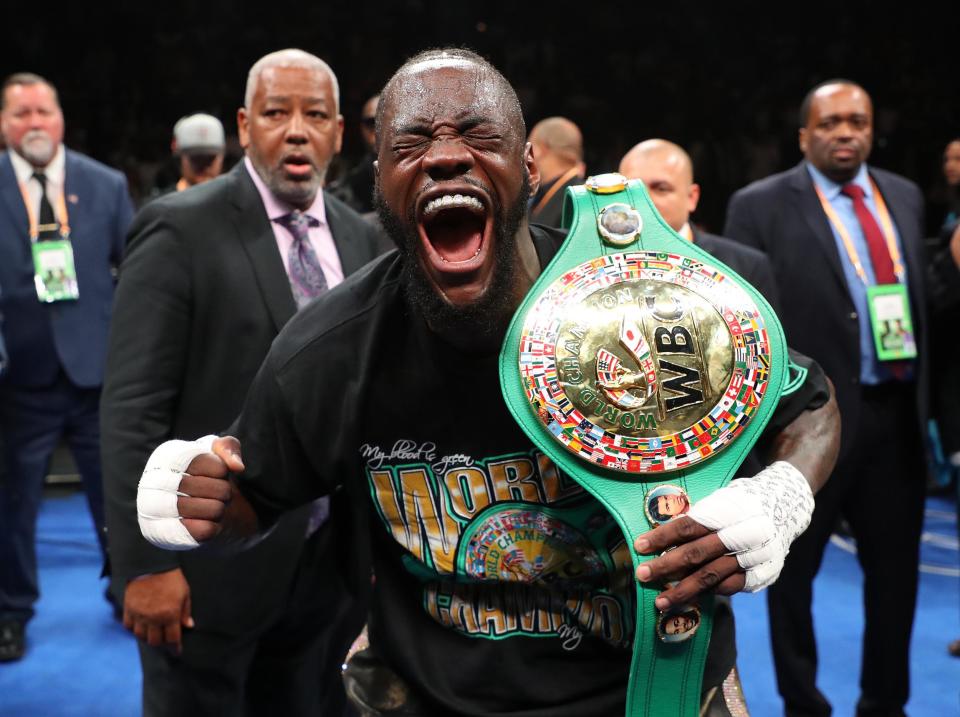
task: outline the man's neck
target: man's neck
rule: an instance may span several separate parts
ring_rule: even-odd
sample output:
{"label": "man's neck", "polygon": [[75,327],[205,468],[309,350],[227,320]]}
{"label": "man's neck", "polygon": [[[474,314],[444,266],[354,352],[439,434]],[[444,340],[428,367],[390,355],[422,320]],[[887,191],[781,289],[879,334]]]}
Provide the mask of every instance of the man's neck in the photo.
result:
{"label": "man's neck", "polygon": [[46,164],[38,165],[32,162],[12,147],[8,149],[9,155],[18,179],[25,182],[33,172],[42,172],[47,176],[48,180],[56,183],[62,181],[65,165],[64,150],[62,145],[57,147],[52,157]]}
{"label": "man's neck", "polygon": [[817,170],[826,177],[837,184],[843,185],[848,183],[855,179],[859,173],[863,164],[855,166],[852,170],[833,169],[821,168],[814,165]]}
{"label": "man's neck", "polygon": [[30,165],[36,172],[44,172],[47,168],[51,164],[56,153],[45,163],[39,164],[33,160],[14,149],[18,156]]}
{"label": "man's neck", "polygon": [[280,207],[296,209],[304,212],[310,209],[316,201],[318,194],[323,190],[319,189],[305,201],[292,202],[285,198],[279,196],[273,192],[260,170],[248,155],[243,160],[250,175],[261,197],[268,206],[268,212],[270,208],[268,198],[273,203],[273,207],[279,210]]}
{"label": "man's neck", "polygon": [[546,158],[538,163],[538,167],[541,177],[541,187],[547,187],[571,170],[576,166],[561,162],[551,158]]}
{"label": "man's neck", "polygon": [[515,310],[523,300],[542,271],[536,249],[527,219],[523,218],[517,232],[516,243],[519,258],[518,283]]}

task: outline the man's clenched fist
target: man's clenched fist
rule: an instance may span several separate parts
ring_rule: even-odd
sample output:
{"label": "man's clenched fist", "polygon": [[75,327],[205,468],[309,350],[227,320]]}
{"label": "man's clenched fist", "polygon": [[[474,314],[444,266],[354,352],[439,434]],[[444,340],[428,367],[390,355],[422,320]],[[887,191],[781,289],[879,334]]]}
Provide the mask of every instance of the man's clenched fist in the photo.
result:
{"label": "man's clenched fist", "polygon": [[171,550],[189,550],[221,533],[226,508],[232,497],[232,488],[228,478],[229,474],[242,472],[244,468],[240,455],[240,445],[236,438],[207,436],[195,441],[168,441],[158,446],[149,459],[140,480],[137,499],[138,519],[142,534],[152,545]]}

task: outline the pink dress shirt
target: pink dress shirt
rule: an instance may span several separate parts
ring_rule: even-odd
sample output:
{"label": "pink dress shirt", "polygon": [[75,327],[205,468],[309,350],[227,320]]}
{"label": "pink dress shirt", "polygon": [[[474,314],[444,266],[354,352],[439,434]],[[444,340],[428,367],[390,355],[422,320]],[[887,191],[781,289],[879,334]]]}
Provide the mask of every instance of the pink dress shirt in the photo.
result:
{"label": "pink dress shirt", "polygon": [[[309,227],[309,238],[320,263],[329,289],[343,281],[343,270],[326,217],[322,190],[317,192],[314,203],[303,213],[319,221],[319,225]],[[257,189],[269,218],[285,270],[289,274],[289,250],[293,243],[293,237],[287,228],[280,224],[276,220],[290,213],[295,208],[276,198],[256,171],[249,157],[244,157],[244,164]]]}

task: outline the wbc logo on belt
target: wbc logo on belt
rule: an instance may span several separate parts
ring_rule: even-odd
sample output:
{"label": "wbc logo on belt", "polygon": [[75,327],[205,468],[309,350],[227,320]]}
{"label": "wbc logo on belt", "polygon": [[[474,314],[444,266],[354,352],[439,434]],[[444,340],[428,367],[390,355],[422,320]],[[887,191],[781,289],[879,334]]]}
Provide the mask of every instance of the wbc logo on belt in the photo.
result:
{"label": "wbc logo on belt", "polygon": [[769,375],[769,342],[758,308],[740,286],[700,260],[654,251],[604,255],[580,265],[558,278],[541,296],[527,316],[520,341],[520,369],[528,400],[549,433],[577,456],[611,469],[631,473],[661,472],[687,467],[707,458],[730,443],[754,415]]}

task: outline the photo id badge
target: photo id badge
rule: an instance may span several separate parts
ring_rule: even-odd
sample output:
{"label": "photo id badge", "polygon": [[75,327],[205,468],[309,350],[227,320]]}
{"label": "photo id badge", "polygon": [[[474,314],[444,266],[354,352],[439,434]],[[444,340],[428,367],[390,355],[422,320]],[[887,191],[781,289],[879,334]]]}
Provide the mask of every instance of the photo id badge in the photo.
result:
{"label": "photo id badge", "polygon": [[887,284],[867,287],[867,295],[872,331],[878,358],[882,361],[912,359],[916,358],[917,352],[914,331],[910,314],[908,294],[905,286],[898,284]]}
{"label": "photo id badge", "polygon": [[79,296],[72,246],[69,239],[63,239],[32,242],[32,249],[35,273],[35,284],[38,297],[41,302],[48,303],[66,300],[76,300]]}

